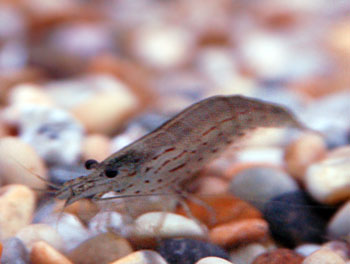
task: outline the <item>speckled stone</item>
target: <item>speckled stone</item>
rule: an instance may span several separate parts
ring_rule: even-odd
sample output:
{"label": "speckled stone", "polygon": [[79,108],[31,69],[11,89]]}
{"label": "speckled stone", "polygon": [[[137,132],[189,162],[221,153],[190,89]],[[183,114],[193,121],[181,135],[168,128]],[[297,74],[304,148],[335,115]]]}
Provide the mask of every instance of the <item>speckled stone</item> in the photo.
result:
{"label": "speckled stone", "polygon": [[56,107],[50,107],[39,105],[25,105],[20,110],[19,129],[20,127],[20,137],[23,141],[32,145],[40,156],[46,161],[52,164],[71,164],[77,161],[81,153],[81,148],[84,130],[81,124],[68,112]]}
{"label": "speckled stone", "polygon": [[288,246],[292,247],[302,243],[310,242],[311,243],[317,243],[322,241],[324,236],[326,221],[323,217],[327,216],[328,212],[328,208],[325,208],[311,201],[311,199],[304,193],[300,191],[282,194],[274,198],[267,204],[264,213],[265,218],[269,223],[270,229],[274,237],[280,242]]}
{"label": "speckled stone", "polygon": [[167,263],[162,256],[157,253],[157,252],[149,250],[141,250],[132,253],[122,258],[111,263],[109,264],[167,264]]}
{"label": "speckled stone", "polygon": [[286,173],[282,169],[269,166],[258,165],[244,169],[233,176],[229,189],[230,193],[238,197],[251,203],[258,208],[262,210],[267,202],[272,198],[278,195],[289,192],[298,190],[298,187],[295,181]]}
{"label": "speckled stone", "polygon": [[282,264],[280,263],[287,264],[301,264],[304,258],[300,255],[291,250],[281,248],[283,249],[276,249],[269,252],[264,253],[258,256],[252,263],[253,264]]}
{"label": "speckled stone", "polygon": [[214,256],[219,257],[225,259],[229,259],[228,254],[224,250],[217,246],[210,243],[196,240],[188,239],[164,239],[160,244],[157,250],[168,262],[170,264],[192,264],[204,257],[210,256]]}
{"label": "speckled stone", "polygon": [[43,241],[39,241],[34,243],[31,252],[30,259],[32,264],[73,264],[71,261],[58,251],[45,242]]}
{"label": "speckled stone", "polygon": [[116,260],[129,254],[132,252],[131,246],[127,240],[116,235],[112,233],[102,233],[85,241],[76,248],[69,253],[69,259],[71,259],[73,263],[78,264],[94,264],[98,263],[102,264],[106,264]]}
{"label": "speckled stone", "polygon": [[1,263],[4,264],[28,264],[29,262],[29,253],[26,248],[25,246],[20,239],[13,237],[9,238],[4,241],[3,242],[3,253],[1,257]]}
{"label": "speckled stone", "polygon": [[346,263],[339,255],[332,251],[331,250],[322,248],[316,251],[312,254],[310,256],[306,257],[302,263],[303,264],[346,264]]}
{"label": "speckled stone", "polygon": [[0,191],[0,238],[5,239],[10,237],[16,234],[20,229],[24,227],[30,223],[33,216],[34,211],[35,207],[35,196],[34,192],[27,187],[23,185],[8,185],[1,188]]}

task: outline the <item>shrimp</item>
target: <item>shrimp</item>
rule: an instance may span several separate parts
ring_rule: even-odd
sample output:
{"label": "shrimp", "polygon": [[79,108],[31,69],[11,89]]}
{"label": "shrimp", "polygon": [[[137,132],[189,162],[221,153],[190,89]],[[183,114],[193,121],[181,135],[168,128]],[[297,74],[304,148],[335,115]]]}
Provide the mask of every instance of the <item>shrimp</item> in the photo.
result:
{"label": "shrimp", "polygon": [[306,128],[297,121],[291,113],[281,106],[240,96],[215,96],[203,100],[187,108],[153,131],[110,156],[100,163],[94,160],[86,161],[85,166],[91,173],[66,182],[54,192],[58,199],[66,200],[65,206],[87,197],[91,197],[95,200],[109,199],[101,197],[106,193],[112,191],[118,194],[112,198],[156,195],[181,194],[181,185],[194,177],[195,173],[225,150],[228,146],[237,141],[247,133],[259,127],[293,127],[301,129]]}

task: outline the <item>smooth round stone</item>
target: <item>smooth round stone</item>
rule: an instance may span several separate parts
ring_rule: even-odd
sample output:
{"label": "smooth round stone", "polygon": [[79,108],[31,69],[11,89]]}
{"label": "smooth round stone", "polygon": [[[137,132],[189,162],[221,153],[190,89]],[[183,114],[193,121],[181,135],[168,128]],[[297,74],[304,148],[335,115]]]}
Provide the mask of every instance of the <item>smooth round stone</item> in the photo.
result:
{"label": "smooth round stone", "polygon": [[54,104],[53,100],[51,99],[49,95],[45,93],[43,88],[38,85],[32,84],[20,84],[12,88],[8,96],[8,100],[10,105],[15,105],[15,107],[19,107],[24,104],[37,104],[42,105],[53,106]]}
{"label": "smooth round stone", "polygon": [[99,212],[89,221],[88,226],[90,231],[95,234],[108,232],[111,229],[116,233],[124,235],[128,234],[127,233],[126,228],[123,220],[123,216],[119,213],[115,212]]}
{"label": "smooth round stone", "polygon": [[78,264],[84,264],[109,263],[125,256],[129,254],[133,251],[131,246],[129,242],[125,239],[118,236],[112,233],[103,233],[91,238],[84,242],[74,249],[69,253],[69,257],[73,263]]}
{"label": "smooth round stone", "polygon": [[339,255],[332,251],[331,250],[322,248],[316,251],[309,256],[305,258],[302,264],[346,264],[346,263]]}
{"label": "smooth round stone", "polygon": [[0,239],[5,239],[10,237],[16,234],[20,229],[24,227],[30,223],[33,216],[34,211],[35,207],[35,195],[33,191],[27,187],[23,185],[7,185],[7,186],[0,188]]}
{"label": "smooth round stone", "polygon": [[32,224],[23,228],[17,232],[16,237],[17,237],[22,240],[24,244],[25,244],[29,251],[31,251],[33,244],[39,241],[44,241],[50,245],[54,248],[58,250],[63,250],[63,241],[61,237],[56,230],[52,227],[48,225],[44,224]]}
{"label": "smooth round stone", "polygon": [[107,136],[100,134],[90,134],[85,137],[83,141],[82,148],[82,158],[83,160],[94,159],[98,161],[102,161],[103,160],[110,155],[111,151],[110,140]]}
{"label": "smooth round stone", "polygon": [[280,263],[287,264],[301,264],[304,258],[300,255],[291,250],[282,248],[280,249],[276,249],[262,254],[257,257],[252,263],[253,264],[282,264]]}
{"label": "smooth round stone", "polygon": [[161,255],[154,251],[148,250],[141,250],[132,253],[122,258],[111,263],[109,264],[168,264]]}
{"label": "smooth round stone", "polygon": [[336,253],[340,256],[345,260],[350,260],[350,245],[344,241],[330,241],[322,245],[322,249],[329,249]]}
{"label": "smooth round stone", "polygon": [[142,27],[134,33],[130,44],[131,52],[147,65],[160,69],[170,68],[182,65],[184,63],[191,57],[192,47],[194,39],[191,33],[183,28],[172,25],[160,25],[146,26]]}
{"label": "smooth round stone", "polygon": [[[234,221],[245,219],[262,218],[261,212],[252,206],[248,203],[232,195],[226,194],[222,194],[218,195],[209,196],[205,195],[196,197],[198,199],[203,202],[198,203],[194,200],[186,200],[186,203],[191,212],[192,215],[202,223],[203,223],[210,228],[211,227],[229,222]],[[183,207],[177,208],[177,213],[181,214],[186,216],[186,211]]]}
{"label": "smooth round stone", "polygon": [[200,238],[204,239],[206,237],[206,233],[205,229],[193,220],[177,214],[164,212],[150,212],[142,215],[137,218],[134,223],[134,228],[132,231],[131,238],[139,240],[139,239],[156,238],[166,238],[179,237],[196,238]]}
{"label": "smooth round stone", "polygon": [[314,133],[308,132],[303,134],[297,139],[287,146],[285,152],[285,159],[288,172],[295,178],[300,181],[302,181],[304,177],[307,167],[311,164],[321,159],[326,156],[327,147],[325,142],[321,135]]}
{"label": "smooth round stone", "polygon": [[334,216],[331,219],[328,224],[327,230],[327,234],[331,237],[335,239],[341,239],[345,237],[343,236],[350,235],[350,220],[349,222],[350,216],[350,201],[348,201],[348,202],[338,209]]}
{"label": "smooth round stone", "polygon": [[59,234],[64,242],[64,250],[69,251],[75,248],[90,237],[91,235],[87,229],[76,216],[68,213],[64,213],[60,212],[60,213],[51,215],[43,219],[43,223],[47,224],[54,228]]}
{"label": "smooth round stone", "polygon": [[1,263],[4,264],[28,264],[30,258],[29,253],[27,250],[25,246],[20,239],[13,237],[10,238],[3,241],[3,251],[1,257]]}
{"label": "smooth round stone", "polygon": [[292,178],[286,173],[281,169],[273,167],[265,166],[253,166],[242,170],[232,177],[231,183],[229,189],[230,193],[242,199],[251,203],[260,210],[264,209],[266,203],[272,198],[278,195],[298,190],[298,186],[294,179]]}
{"label": "smooth round stone", "polygon": [[45,242],[43,241],[38,241],[34,243],[31,251],[30,258],[32,264],[73,264],[71,261],[58,251]]}
{"label": "smooth round stone", "polygon": [[158,252],[170,263],[192,264],[201,259],[205,257],[213,256],[225,259],[229,259],[228,253],[221,248],[213,244],[207,242],[189,239],[166,239],[162,241],[157,249]]}
{"label": "smooth round stone", "polygon": [[321,245],[317,244],[304,244],[295,248],[295,252],[305,257],[310,255],[314,252],[320,249],[321,247]]}
{"label": "smooth round stone", "polygon": [[216,257],[207,257],[203,258],[196,262],[195,264],[233,264],[233,263],[224,259]]}
{"label": "smooth round stone", "polygon": [[218,245],[228,247],[235,246],[249,242],[252,242],[264,239],[268,236],[269,228],[267,222],[263,219],[245,219],[241,220],[234,220],[228,223],[218,225],[212,228],[209,233],[209,237],[211,242]]}
{"label": "smooth round stone", "polygon": [[236,264],[249,264],[253,262],[253,261],[257,256],[262,254],[267,251],[266,247],[260,244],[256,243],[252,243],[252,244],[245,245],[238,248],[234,249],[230,252],[230,260]]}
{"label": "smooth round stone", "polygon": [[240,162],[256,162],[270,164],[276,164],[280,166],[284,166],[284,161],[283,154],[284,156],[284,151],[282,148],[278,147],[250,147],[237,151],[235,151],[235,158]]}
{"label": "smooth round stone", "polygon": [[313,243],[318,243],[322,241],[324,236],[325,231],[326,221],[323,217],[329,213],[329,208],[323,208],[318,204],[314,203],[306,194],[300,191],[280,195],[268,202],[264,210],[264,215],[269,224],[270,229],[275,239],[289,247],[293,247],[299,244],[308,242]]}
{"label": "smooth round stone", "polygon": [[322,203],[335,204],[340,202],[345,201],[350,198],[350,155],[344,155],[343,157],[331,158],[326,159],[320,162],[314,164],[309,167],[306,173],[305,181],[305,185],[307,190],[314,199]]}
{"label": "smooth round stone", "polygon": [[24,105],[21,109],[19,125],[20,129],[20,137],[23,141],[32,145],[40,156],[46,161],[52,164],[70,164],[74,163],[78,160],[81,153],[81,148],[84,130],[81,124],[68,112],[59,108],[36,105]]}
{"label": "smooth round stone", "polygon": [[16,183],[21,184],[28,186],[42,189],[46,186],[45,182],[37,178],[34,174],[38,175],[46,179],[47,172],[44,163],[35,150],[28,144],[24,142],[20,139],[15,137],[5,137],[0,139],[0,178],[2,178],[5,183],[10,184]]}

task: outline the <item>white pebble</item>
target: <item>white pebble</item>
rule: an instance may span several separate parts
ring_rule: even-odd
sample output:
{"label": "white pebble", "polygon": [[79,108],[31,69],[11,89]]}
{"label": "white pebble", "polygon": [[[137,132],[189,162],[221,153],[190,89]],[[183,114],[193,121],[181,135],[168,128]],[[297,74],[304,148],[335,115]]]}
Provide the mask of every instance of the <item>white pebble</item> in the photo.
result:
{"label": "white pebble", "polygon": [[345,262],[339,255],[332,251],[331,250],[322,248],[322,249],[316,251],[312,254],[310,256],[306,257],[302,263],[303,264],[345,264]]}
{"label": "white pebble", "polygon": [[206,230],[193,220],[187,218],[183,216],[172,213],[160,212],[149,212],[151,213],[146,213],[140,216],[135,220],[134,227],[132,234],[133,237],[141,238],[154,237],[165,238],[178,237],[205,238],[206,234]]}
{"label": "white pebble", "polygon": [[224,259],[217,257],[207,257],[203,258],[196,262],[195,264],[233,264],[233,263]]}

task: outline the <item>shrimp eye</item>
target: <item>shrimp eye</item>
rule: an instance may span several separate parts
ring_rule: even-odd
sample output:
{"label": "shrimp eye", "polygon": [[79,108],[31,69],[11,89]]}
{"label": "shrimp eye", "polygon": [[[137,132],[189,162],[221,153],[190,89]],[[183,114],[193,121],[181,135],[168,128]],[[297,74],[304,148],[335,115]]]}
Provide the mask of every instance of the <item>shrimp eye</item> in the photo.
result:
{"label": "shrimp eye", "polygon": [[105,171],[105,175],[109,178],[113,178],[118,175],[118,170],[112,169],[106,169]]}
{"label": "shrimp eye", "polygon": [[85,168],[88,170],[92,169],[97,167],[98,163],[96,160],[90,159],[86,161],[85,164]]}

